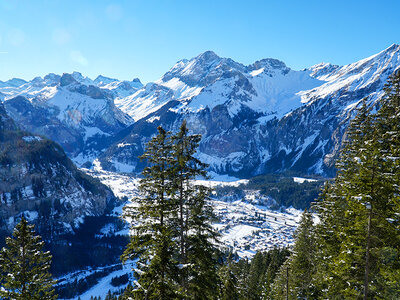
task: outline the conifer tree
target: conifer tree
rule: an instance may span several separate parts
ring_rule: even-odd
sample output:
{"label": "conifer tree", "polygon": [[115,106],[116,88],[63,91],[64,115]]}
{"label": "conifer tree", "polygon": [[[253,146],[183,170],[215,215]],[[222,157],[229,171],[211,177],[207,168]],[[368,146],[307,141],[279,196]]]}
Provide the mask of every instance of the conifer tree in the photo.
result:
{"label": "conifer tree", "polygon": [[288,299],[316,299],[316,293],[313,282],[313,277],[315,273],[315,251],[316,253],[315,246],[315,227],[313,223],[312,214],[307,211],[305,211],[302,216],[299,226],[295,233],[295,244],[292,250],[292,254],[282,266],[275,281],[271,299],[283,299],[287,296]]}
{"label": "conifer tree", "polygon": [[3,299],[30,300],[49,299],[56,299],[55,291],[53,287],[55,283],[50,273],[51,261],[51,253],[43,251],[44,243],[39,236],[35,235],[34,226],[29,224],[23,216],[20,222],[16,226],[11,237],[6,238],[6,246],[0,251],[0,297]]}
{"label": "conifer tree", "polygon": [[232,270],[232,264],[233,264],[231,256],[229,256],[225,265],[221,267],[219,271],[222,284],[221,289],[220,287],[221,297],[220,295],[221,300],[239,300],[239,294],[237,286],[238,286],[238,282],[236,277]]}
{"label": "conifer tree", "polygon": [[143,177],[140,181],[139,189],[141,196],[135,199],[138,206],[125,206],[125,216],[132,218],[132,227],[133,235],[122,257],[123,261],[138,258],[135,271],[135,275],[137,279],[131,292],[136,298],[157,299],[174,299],[178,289],[176,285],[177,264],[174,258],[175,245],[173,239],[172,221],[175,213],[174,203],[170,196],[172,187],[171,178],[171,148],[170,133],[159,127],[158,134],[148,144],[145,152],[141,158],[146,160],[148,165],[143,172]]}
{"label": "conifer tree", "polygon": [[317,237],[319,266],[315,277],[319,285],[319,289],[325,293],[324,297],[331,298],[335,297],[373,299],[387,299],[399,297],[399,265],[394,257],[398,257],[400,241],[399,226],[399,168],[400,102],[399,84],[400,71],[391,76],[381,103],[381,108],[374,114],[363,104],[359,113],[352,122],[347,133],[347,141],[342,151],[338,165],[338,173],[334,182],[327,186],[323,195],[323,201],[316,206],[321,221],[317,229]]}
{"label": "conifer tree", "polygon": [[133,234],[130,242],[122,257],[123,260],[138,258],[135,274],[138,280],[130,294],[151,299],[168,299],[173,298],[196,299],[210,299],[215,298],[218,285],[216,251],[214,244],[217,237],[215,229],[211,226],[214,216],[212,209],[208,202],[210,190],[204,186],[195,184],[194,180],[199,176],[206,176],[205,165],[194,157],[197,148],[201,137],[197,135],[189,135],[184,121],[179,132],[173,135],[159,127],[159,134],[150,141],[142,158],[148,161],[148,166],[144,169],[139,188],[141,196],[136,199],[137,206],[130,205],[125,208],[125,214],[132,219],[132,228]]}
{"label": "conifer tree", "polygon": [[175,200],[177,212],[176,229],[176,237],[179,242],[179,249],[178,253],[179,265],[181,269],[180,276],[180,282],[184,297],[191,299],[208,299],[214,297],[218,282],[217,273],[217,262],[215,257],[216,251],[214,244],[217,238],[216,230],[210,224],[215,218],[212,208],[207,201],[211,190],[202,185],[195,184],[194,181],[198,176],[207,177],[206,169],[207,165],[203,163],[194,156],[198,148],[201,137],[200,135],[190,135],[185,121],[183,121],[179,131],[172,138],[174,166],[173,173],[174,190],[172,194]]}

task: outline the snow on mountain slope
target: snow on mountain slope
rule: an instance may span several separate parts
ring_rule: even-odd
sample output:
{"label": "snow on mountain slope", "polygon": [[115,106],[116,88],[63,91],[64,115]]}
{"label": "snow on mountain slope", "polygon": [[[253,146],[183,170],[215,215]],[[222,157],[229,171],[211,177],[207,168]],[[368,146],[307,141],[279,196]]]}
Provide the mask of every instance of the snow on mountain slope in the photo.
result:
{"label": "snow on mountain slope", "polygon": [[[4,103],[9,114],[24,128],[33,132],[45,135],[61,144],[71,157],[80,156],[79,160],[85,162],[87,157],[93,159],[100,150],[107,146],[107,138],[114,135],[132,123],[132,119],[114,105],[114,98],[134,92],[136,88],[141,86],[140,81],[136,80],[130,83],[117,81],[103,77],[99,77],[94,81],[77,72],[61,75],[51,74],[47,75],[43,78],[37,77],[28,82],[23,82],[19,85],[0,87],[0,91],[4,96]],[[103,85],[104,81],[108,83]]]}
{"label": "snow on mountain slope", "polygon": [[53,142],[42,137],[21,130],[7,114],[2,103],[0,103],[0,156],[2,160],[0,167],[0,229],[11,232],[22,213],[29,215],[31,220],[38,226],[41,233],[47,237],[68,232],[78,225],[85,215],[101,215],[111,206],[116,205],[117,201],[112,193],[108,188],[76,168],[66,155],[60,146]]}
{"label": "snow on mountain slope", "polygon": [[[301,71],[292,70],[279,60],[271,59],[263,59],[249,66],[245,66],[230,59],[221,58],[209,50],[192,59],[180,61],[157,82],[149,84],[129,97],[120,100],[116,105],[135,119],[136,123],[130,127],[129,133],[104,153],[99,159],[106,168],[113,170],[113,164],[120,162],[138,171],[141,165],[133,156],[140,155],[144,145],[156,131],[156,127],[161,125],[169,130],[176,130],[183,119],[187,119],[188,125],[192,132],[202,134],[203,138],[200,144],[199,158],[210,164],[212,170],[219,173],[242,177],[260,173],[282,171],[289,169],[305,173],[319,173],[331,177],[334,173],[334,161],[341,144],[342,137],[349,121],[354,115],[360,100],[369,95],[371,106],[381,97],[386,78],[400,67],[399,45],[393,45],[384,51],[355,63],[344,66],[339,66],[323,63]],[[127,145],[123,147],[116,147],[121,144]]]}
{"label": "snow on mountain slope", "polygon": [[242,105],[266,115],[273,115],[280,117],[301,105],[300,98],[297,93],[305,89],[310,89],[323,84],[320,80],[311,77],[309,71],[292,71],[283,62],[272,59],[264,59],[249,66],[245,66],[230,59],[217,56],[214,52],[208,51],[190,60],[183,60],[174,65],[161,79],[148,85],[134,94],[124,99],[118,99],[115,104],[122,110],[128,114],[136,121],[147,116],[157,110],[171,100],[176,100],[182,103],[178,110],[182,111],[197,112],[208,107],[211,111],[215,106],[226,104],[232,117],[239,112]]}
{"label": "snow on mountain slope", "polygon": [[339,93],[358,91],[370,88],[374,84],[380,86],[374,87],[377,91],[372,91],[371,96],[376,100],[381,96],[383,83],[385,84],[387,77],[400,67],[400,45],[395,45],[395,44],[377,54],[354,63],[340,67],[336,66],[334,68],[330,68],[330,72],[323,74],[316,72],[318,65],[310,68],[312,70],[314,77],[326,81],[326,83],[316,88],[302,93],[302,102],[307,103],[316,99],[328,97],[328,95],[333,96],[337,95]]}
{"label": "snow on mountain slope", "polygon": [[160,125],[170,130],[176,130],[183,119],[187,119],[190,131],[204,135],[200,145],[199,156],[211,165],[211,170],[219,173],[242,177],[261,173],[294,170],[304,173],[319,173],[331,176],[334,172],[334,161],[340,147],[343,134],[349,121],[354,115],[360,100],[369,95],[370,104],[374,105],[381,96],[387,77],[400,67],[399,45],[393,45],[380,53],[346,66],[339,66],[322,63],[301,71],[290,70],[282,61],[274,59],[263,59],[247,66],[207,51],[189,60],[180,60],[157,81],[143,86],[138,80],[122,81],[102,76],[92,80],[77,72],[62,75],[50,74],[42,78],[38,77],[28,82],[16,79],[0,83],[0,99],[4,99],[6,109],[17,122],[33,132],[45,135],[59,142],[70,155],[80,162],[91,161],[100,154],[99,160],[104,168],[139,171],[143,166],[136,157],[143,152],[144,146]]}

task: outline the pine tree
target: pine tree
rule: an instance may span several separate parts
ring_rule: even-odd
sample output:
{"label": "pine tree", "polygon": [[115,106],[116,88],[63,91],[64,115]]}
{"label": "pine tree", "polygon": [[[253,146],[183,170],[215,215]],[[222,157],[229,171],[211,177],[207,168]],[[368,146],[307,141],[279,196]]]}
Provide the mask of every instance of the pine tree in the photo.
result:
{"label": "pine tree", "polygon": [[222,281],[222,285],[220,289],[221,294],[220,299],[223,300],[239,300],[239,294],[237,286],[238,286],[238,282],[236,277],[232,270],[232,264],[233,264],[231,255],[229,256],[225,265],[221,267],[219,271],[220,273],[220,277]]}
{"label": "pine tree", "polygon": [[174,166],[173,167],[173,177],[174,187],[173,196],[175,200],[177,213],[176,228],[176,237],[179,242],[179,249],[178,253],[179,265],[181,269],[180,276],[180,282],[184,297],[191,299],[208,299],[214,297],[218,282],[217,273],[217,262],[215,256],[215,248],[214,243],[217,238],[217,234],[211,223],[215,218],[212,208],[208,203],[210,190],[202,185],[195,184],[194,181],[198,176],[206,177],[206,169],[207,165],[198,160],[195,156],[201,137],[200,135],[190,135],[185,121],[183,121],[179,131],[172,138]]}
{"label": "pine tree", "polygon": [[381,103],[382,107],[373,115],[364,102],[359,113],[352,122],[347,133],[347,139],[338,164],[338,173],[334,182],[328,185],[323,194],[323,201],[316,206],[321,221],[317,229],[317,237],[319,267],[315,277],[326,298],[342,297],[356,299],[394,299],[399,297],[399,265],[396,259],[400,250],[399,217],[399,196],[400,174],[399,170],[400,100],[400,72],[391,76]]}
{"label": "pine tree", "polygon": [[37,300],[42,299],[57,299],[53,286],[55,282],[50,274],[51,258],[50,252],[43,252],[44,243],[39,236],[35,235],[34,226],[29,224],[23,216],[20,223],[16,225],[12,237],[6,238],[6,246],[0,251],[0,296],[5,299],[28,300],[33,299]]}
{"label": "pine tree", "polygon": [[144,169],[139,188],[141,196],[136,199],[137,206],[128,205],[125,209],[125,215],[132,219],[132,228],[133,234],[130,242],[122,257],[123,260],[138,258],[135,271],[135,275],[138,279],[132,291],[127,293],[140,297],[151,299],[167,299],[174,298],[197,299],[210,299],[215,298],[218,285],[216,251],[214,244],[218,235],[211,224],[214,217],[212,208],[208,202],[210,190],[204,186],[195,184],[194,180],[199,176],[206,176],[205,165],[194,157],[197,148],[201,137],[197,135],[189,135],[184,121],[179,132],[173,136],[160,127],[158,135],[149,142],[142,158],[146,160],[149,166]]}
{"label": "pine tree", "polygon": [[174,258],[175,245],[173,239],[173,222],[175,211],[175,205],[171,196],[171,148],[170,133],[159,127],[157,136],[152,139],[148,144],[145,152],[141,158],[146,160],[148,165],[143,172],[143,177],[140,181],[139,189],[141,196],[136,199],[138,206],[125,206],[125,215],[131,218],[133,235],[122,257],[123,261],[137,258],[135,273],[137,280],[131,293],[137,298],[156,299],[174,299],[178,289],[176,285],[177,264]]}
{"label": "pine tree", "polygon": [[313,282],[313,277],[315,273],[316,266],[315,255],[316,237],[312,214],[307,211],[305,211],[302,216],[299,226],[296,230],[295,235],[295,244],[292,250],[292,254],[281,268],[274,284],[274,289],[272,293],[272,299],[282,299],[288,292],[288,299],[316,299],[316,293]]}

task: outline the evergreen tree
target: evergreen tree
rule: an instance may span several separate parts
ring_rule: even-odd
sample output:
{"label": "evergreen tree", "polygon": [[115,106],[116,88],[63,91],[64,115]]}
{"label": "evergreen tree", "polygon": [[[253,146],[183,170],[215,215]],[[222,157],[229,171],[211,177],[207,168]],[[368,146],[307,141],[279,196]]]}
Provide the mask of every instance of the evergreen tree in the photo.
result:
{"label": "evergreen tree", "polygon": [[0,296],[4,299],[19,299],[23,300],[56,299],[55,291],[53,287],[55,283],[49,271],[51,264],[51,253],[43,251],[44,243],[39,236],[35,235],[34,226],[29,224],[23,216],[20,223],[16,225],[12,237],[6,238],[6,246],[0,251]]}
{"label": "evergreen tree", "polygon": [[159,126],[157,135],[148,144],[145,152],[141,158],[146,160],[148,165],[143,172],[143,177],[140,181],[139,189],[141,196],[135,199],[138,206],[129,205],[125,207],[125,215],[131,218],[133,235],[122,257],[123,261],[138,258],[134,275],[138,279],[131,292],[137,299],[174,299],[178,289],[176,285],[177,264],[174,258],[175,245],[173,239],[173,226],[172,221],[175,217],[175,205],[171,196],[172,191],[171,174],[171,145],[170,134]]}
{"label": "evergreen tree", "polygon": [[221,267],[219,271],[220,273],[220,277],[222,281],[222,285],[220,289],[221,293],[220,299],[223,300],[239,300],[239,293],[237,287],[238,284],[237,279],[235,275],[232,270],[232,264],[233,264],[231,256],[229,256],[227,261],[225,265]]}
{"label": "evergreen tree", "polygon": [[292,250],[292,254],[284,264],[283,264],[275,281],[274,288],[272,295],[272,299],[283,299],[288,292],[288,299],[316,299],[316,293],[313,282],[313,277],[315,273],[315,251],[316,242],[315,244],[315,227],[313,223],[312,214],[307,211],[305,211],[302,216],[299,226],[295,233],[295,244]]}
{"label": "evergreen tree", "polygon": [[364,101],[359,113],[351,124],[347,133],[347,139],[338,164],[338,173],[335,181],[327,186],[323,194],[323,201],[316,206],[321,221],[317,228],[318,262],[319,266],[315,276],[320,290],[324,292],[324,297],[331,298],[339,297],[357,299],[397,299],[400,295],[398,254],[400,249],[399,218],[400,213],[399,200],[400,172],[399,168],[400,124],[400,71],[390,77],[380,108],[375,114],[371,114]]}
{"label": "evergreen tree", "polygon": [[176,205],[177,212],[176,229],[176,237],[179,242],[178,260],[181,268],[180,277],[180,282],[184,296],[193,299],[206,298],[213,296],[218,282],[216,274],[217,268],[217,262],[215,258],[215,248],[213,242],[215,242],[217,235],[211,224],[214,218],[212,208],[207,201],[210,190],[202,185],[197,185],[193,182],[198,176],[206,177],[206,165],[194,157],[200,142],[201,135],[189,135],[186,121],[183,121],[179,131],[172,138],[174,166],[173,173],[174,190],[173,195]]}
{"label": "evergreen tree", "polygon": [[217,237],[216,232],[211,225],[214,217],[212,209],[208,202],[209,189],[201,185],[196,185],[194,181],[197,177],[206,175],[206,165],[194,157],[197,148],[201,137],[197,135],[189,135],[184,121],[179,132],[173,136],[160,127],[158,135],[149,142],[142,158],[146,160],[149,166],[144,169],[139,188],[141,196],[136,199],[137,206],[129,205],[125,208],[125,214],[132,219],[132,228],[133,234],[130,242],[122,257],[123,260],[138,258],[135,275],[138,279],[132,290],[125,292],[138,298],[159,299],[183,298],[188,299],[210,299],[215,298],[218,285],[216,251],[214,244]]}

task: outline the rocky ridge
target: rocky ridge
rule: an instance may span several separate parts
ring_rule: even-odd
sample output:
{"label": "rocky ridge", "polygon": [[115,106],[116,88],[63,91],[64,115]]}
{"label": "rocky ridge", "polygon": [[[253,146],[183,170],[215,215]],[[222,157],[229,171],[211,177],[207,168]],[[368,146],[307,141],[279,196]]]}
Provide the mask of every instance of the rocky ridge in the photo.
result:
{"label": "rocky ridge", "polygon": [[102,215],[115,206],[117,202],[111,190],[97,180],[85,174],[76,168],[60,146],[42,136],[33,134],[20,130],[6,113],[3,105],[0,102],[0,229],[6,232],[11,232],[22,213],[30,221],[37,225],[40,233],[45,236],[59,235],[72,232],[83,220],[85,216],[95,216]]}

